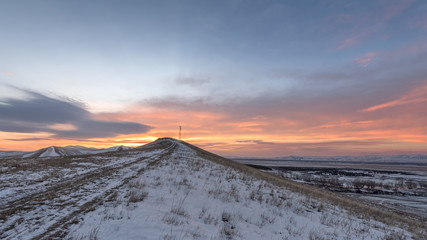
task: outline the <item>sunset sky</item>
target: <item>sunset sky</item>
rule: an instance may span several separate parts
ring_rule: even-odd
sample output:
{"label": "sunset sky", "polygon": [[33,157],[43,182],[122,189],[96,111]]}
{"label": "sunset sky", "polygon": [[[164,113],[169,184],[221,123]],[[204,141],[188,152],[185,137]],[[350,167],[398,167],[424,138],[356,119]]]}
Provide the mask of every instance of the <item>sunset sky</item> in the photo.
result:
{"label": "sunset sky", "polygon": [[178,126],[182,126],[184,140],[210,151],[227,156],[269,157],[295,155],[427,154],[427,1],[398,0],[276,1],[248,1],[232,0],[216,1],[184,0],[162,1],[118,1],[6,0],[0,3],[0,150],[34,150],[49,146],[82,145],[92,147],[108,147],[116,145],[138,146],[162,137],[178,137]]}

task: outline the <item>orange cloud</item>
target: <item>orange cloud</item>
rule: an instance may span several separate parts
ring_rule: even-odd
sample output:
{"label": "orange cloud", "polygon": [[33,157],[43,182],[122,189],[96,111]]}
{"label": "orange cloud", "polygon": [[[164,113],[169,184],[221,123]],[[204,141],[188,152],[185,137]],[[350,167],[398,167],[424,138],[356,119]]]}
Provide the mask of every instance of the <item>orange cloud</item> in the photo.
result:
{"label": "orange cloud", "polygon": [[[361,111],[351,111],[346,113],[330,111],[331,112],[300,110],[304,105],[285,111],[269,111],[267,115],[261,112],[254,116],[242,114],[235,114],[235,108],[224,111],[213,108],[207,108],[202,112],[200,107],[193,109],[168,109],[160,107],[145,106],[131,107],[122,112],[93,114],[93,119],[100,121],[127,121],[147,124],[154,127],[144,134],[127,134],[106,138],[96,138],[85,140],[72,140],[56,139],[46,133],[21,134],[15,133],[0,133],[0,140],[2,144],[2,150],[33,150],[51,145],[63,146],[68,145],[84,145],[90,147],[110,147],[116,145],[138,146],[154,140],[159,137],[178,137],[178,127],[183,126],[182,139],[216,153],[227,156],[238,156],[269,157],[291,155],[349,155],[407,153],[427,153],[426,145],[427,141],[425,121],[425,117],[413,117],[420,112],[419,108],[399,109],[399,118],[390,106],[401,106],[411,103],[423,103],[427,94],[427,84],[408,92],[396,100],[383,104],[374,106]],[[68,125],[56,125],[51,127],[65,129],[73,127]],[[376,111],[376,110],[388,108],[391,112]]]}
{"label": "orange cloud", "polygon": [[57,146],[78,145],[83,145],[89,147],[95,147],[100,148],[109,146],[113,146],[110,144],[106,144],[102,142],[98,141],[93,141],[89,140],[85,141],[80,141],[64,139],[58,139],[52,138],[52,134],[40,132],[36,133],[25,133],[3,132],[0,131],[0,138],[1,144],[0,151],[10,151],[14,150],[19,151],[32,151],[49,146],[53,145]]}
{"label": "orange cloud", "polygon": [[66,131],[77,130],[77,127],[71,124],[52,124],[54,125],[50,125],[48,128],[55,130]]}
{"label": "orange cloud", "polygon": [[418,103],[425,102],[427,101],[427,85],[423,85],[425,86],[418,87],[412,90],[398,99],[381,104],[372,106],[368,108],[361,110],[365,112],[376,111],[381,109],[388,108],[403,105],[414,103]]}
{"label": "orange cloud", "polygon": [[[307,122],[298,122],[278,116],[265,117],[261,116],[243,119],[235,119],[224,113],[171,110],[167,110],[159,108],[150,108],[148,112],[147,108],[138,113],[134,112],[128,113],[100,114],[96,117],[105,120],[118,119],[124,121],[142,121],[156,127],[145,135],[153,139],[166,136],[178,137],[178,125],[183,126],[183,140],[187,141],[219,154],[230,156],[279,156],[295,154],[305,155],[310,154],[328,155],[345,154],[370,154],[387,152],[391,153],[404,152],[406,146],[411,145],[407,150],[418,151],[426,150],[421,143],[427,142],[427,138],[415,130],[403,130],[405,119],[400,122],[395,119],[369,120],[351,120],[352,116],[348,116],[338,121],[334,121],[335,116],[315,116],[328,123],[314,126],[307,125]],[[130,143],[133,139],[136,143],[141,139],[137,137],[122,136]],[[398,125],[398,129],[387,129],[391,124]],[[387,139],[399,139],[394,142]]]}

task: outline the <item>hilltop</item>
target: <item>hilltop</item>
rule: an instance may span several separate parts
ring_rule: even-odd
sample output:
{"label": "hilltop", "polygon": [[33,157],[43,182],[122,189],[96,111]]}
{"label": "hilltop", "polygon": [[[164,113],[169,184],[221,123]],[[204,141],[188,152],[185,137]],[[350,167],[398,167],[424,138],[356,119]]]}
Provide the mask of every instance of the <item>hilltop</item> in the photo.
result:
{"label": "hilltop", "polygon": [[50,239],[54,238],[79,239],[187,239],[403,239],[407,238],[422,239],[426,227],[416,219],[390,212],[377,206],[370,206],[362,202],[356,202],[342,196],[275,176],[226,159],[184,142],[167,137],[131,150],[97,154],[88,156],[71,156],[66,158],[2,160],[0,183],[0,239]]}

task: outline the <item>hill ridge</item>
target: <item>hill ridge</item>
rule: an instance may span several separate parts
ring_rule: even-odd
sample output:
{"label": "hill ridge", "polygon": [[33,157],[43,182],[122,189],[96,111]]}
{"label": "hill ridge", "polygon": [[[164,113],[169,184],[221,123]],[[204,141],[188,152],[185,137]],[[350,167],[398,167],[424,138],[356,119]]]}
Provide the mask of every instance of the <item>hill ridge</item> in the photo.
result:
{"label": "hill ridge", "polygon": [[[78,238],[82,236],[91,236],[103,239],[133,238],[138,239],[254,239],[338,239],[347,238],[351,239],[411,237],[423,236],[423,227],[420,222],[362,203],[321,190],[278,177],[232,161],[185,142],[174,139],[162,138],[133,150],[85,157],[78,156],[60,159],[23,161],[24,167],[11,167],[8,182],[10,190],[4,192],[0,181],[0,239],[21,238],[25,239]],[[28,170],[41,175],[22,187],[19,180],[29,175]]]}
{"label": "hill ridge", "polygon": [[110,152],[128,150],[132,149],[131,147],[127,147],[122,145],[110,147],[111,148],[100,148],[102,149],[94,148],[90,148],[78,145],[71,145],[63,147],[55,146],[50,146],[31,152],[27,153],[22,156],[24,158],[55,157],[76,156],[81,155],[94,154]]}

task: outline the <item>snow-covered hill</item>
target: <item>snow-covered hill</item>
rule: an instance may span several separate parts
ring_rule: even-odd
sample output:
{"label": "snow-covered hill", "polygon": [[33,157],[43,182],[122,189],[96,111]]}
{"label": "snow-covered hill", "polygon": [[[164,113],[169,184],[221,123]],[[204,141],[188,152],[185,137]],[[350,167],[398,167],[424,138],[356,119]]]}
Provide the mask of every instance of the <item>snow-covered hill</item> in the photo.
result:
{"label": "snow-covered hill", "polygon": [[79,155],[94,154],[110,152],[128,150],[132,149],[131,147],[121,146],[115,146],[110,148],[104,149],[89,148],[81,146],[68,146],[64,147],[50,146],[51,147],[44,148],[33,152],[27,153],[23,155],[23,158],[27,158],[48,157],[71,156]]}
{"label": "snow-covered hill", "polygon": [[16,166],[14,162],[7,162],[0,166],[3,172],[0,176],[0,239],[246,239],[421,239],[426,234],[424,225],[410,218],[357,202],[339,195],[277,177],[220,157],[183,142],[172,139],[161,139],[136,150],[112,152],[108,155],[77,156],[64,159],[61,163],[40,159],[22,160],[26,166]]}

